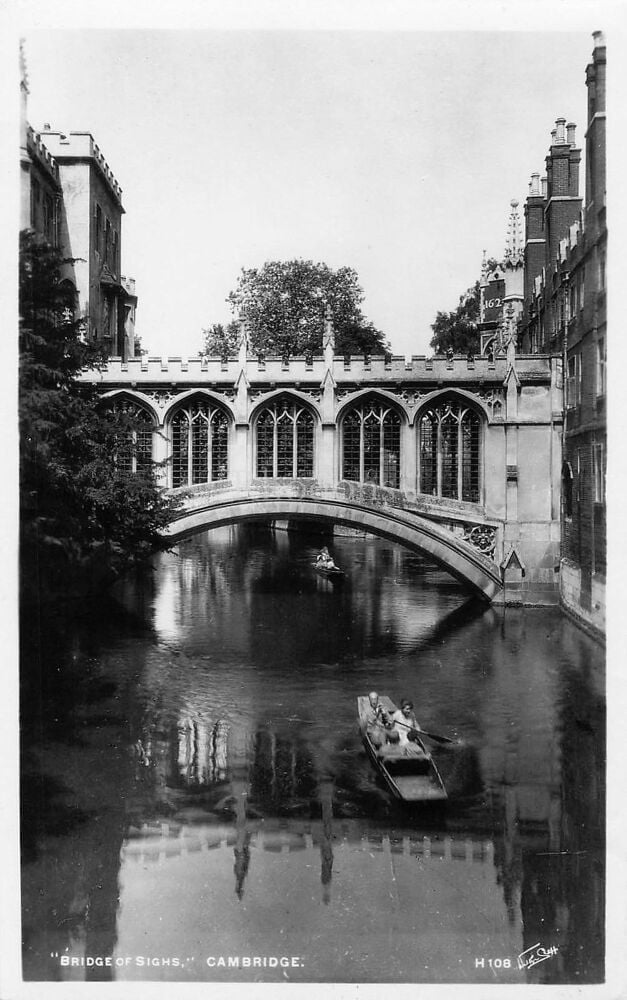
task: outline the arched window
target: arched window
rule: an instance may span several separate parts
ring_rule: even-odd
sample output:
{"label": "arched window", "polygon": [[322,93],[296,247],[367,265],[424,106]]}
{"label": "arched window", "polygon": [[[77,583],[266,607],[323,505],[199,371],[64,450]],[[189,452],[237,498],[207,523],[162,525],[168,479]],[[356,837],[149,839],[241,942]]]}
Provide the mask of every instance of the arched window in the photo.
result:
{"label": "arched window", "polygon": [[356,405],[347,412],[342,423],[342,475],[344,479],[372,483],[376,485],[398,488],[400,480],[400,416],[392,407],[377,400],[367,400]]}
{"label": "arched window", "polygon": [[201,399],[194,399],[177,410],[171,421],[172,445],[172,484],[174,488],[226,479],[228,474],[228,419],[225,412],[208,401]]}
{"label": "arched window", "polygon": [[481,422],[477,413],[468,406],[455,400],[445,400],[427,409],[422,415],[419,422],[420,440],[420,489],[422,493],[471,502],[480,502],[480,448]]}
{"label": "arched window", "polygon": [[131,400],[123,399],[114,401],[112,408],[114,412],[120,419],[121,424],[115,456],[116,467],[119,472],[133,474],[150,471],[152,461],[153,420],[149,412],[141,405]]}
{"label": "arched window", "polygon": [[262,409],[258,417],[256,427],[256,473],[257,477],[286,478],[313,478],[314,438],[314,419],[310,411],[301,404],[286,397],[272,402]]}

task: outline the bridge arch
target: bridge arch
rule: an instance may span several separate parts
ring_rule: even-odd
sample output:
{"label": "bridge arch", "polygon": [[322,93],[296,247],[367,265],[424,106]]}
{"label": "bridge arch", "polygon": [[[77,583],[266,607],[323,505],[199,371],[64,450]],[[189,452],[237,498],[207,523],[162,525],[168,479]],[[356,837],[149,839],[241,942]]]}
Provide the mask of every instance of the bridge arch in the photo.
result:
{"label": "bridge arch", "polygon": [[293,498],[239,496],[207,503],[177,513],[164,533],[173,542],[207,529],[244,521],[292,518],[321,521],[358,528],[427,555],[485,600],[491,600],[501,586],[500,574],[495,564],[462,539],[428,518],[398,510],[376,510],[348,500],[334,500],[305,497]]}

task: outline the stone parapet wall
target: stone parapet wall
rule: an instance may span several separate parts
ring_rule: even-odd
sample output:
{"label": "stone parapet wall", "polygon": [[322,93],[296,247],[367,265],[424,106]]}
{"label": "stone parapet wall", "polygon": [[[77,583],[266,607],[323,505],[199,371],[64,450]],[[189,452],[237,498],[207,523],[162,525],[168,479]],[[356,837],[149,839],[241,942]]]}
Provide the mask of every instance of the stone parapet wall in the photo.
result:
{"label": "stone parapet wall", "polygon": [[[199,383],[206,386],[214,382],[235,382],[243,370],[250,381],[285,383],[293,385],[295,380],[322,382],[328,370],[324,357],[294,357],[284,361],[280,358],[247,359],[244,368],[237,357],[217,358],[171,356],[166,358],[148,357],[123,359],[112,357],[105,366],[82,373],[81,380],[104,385],[162,382]],[[404,383],[415,380],[430,383],[446,382],[447,386],[488,382],[502,383],[508,371],[508,361],[503,355],[492,362],[483,356],[471,362],[461,355],[450,361],[443,357],[427,358],[423,356],[403,357],[372,357],[368,362],[361,354],[346,359],[336,357],[330,370],[336,383],[357,380],[365,386],[378,381],[392,383],[391,388],[401,391]],[[551,382],[551,362],[549,357],[534,355],[516,357],[516,371],[521,383]]]}

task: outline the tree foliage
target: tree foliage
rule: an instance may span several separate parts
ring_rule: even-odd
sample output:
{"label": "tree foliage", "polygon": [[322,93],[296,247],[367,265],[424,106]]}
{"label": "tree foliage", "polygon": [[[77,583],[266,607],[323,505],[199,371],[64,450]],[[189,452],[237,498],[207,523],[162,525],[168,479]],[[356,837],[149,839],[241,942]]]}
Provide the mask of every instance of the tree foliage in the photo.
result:
{"label": "tree foliage", "polygon": [[240,333],[238,321],[233,320],[225,326],[222,324],[213,324],[208,328],[202,331],[204,339],[203,349],[202,353],[208,356],[213,357],[225,355],[230,356],[237,354],[238,350]]}
{"label": "tree foliage", "polygon": [[[436,354],[444,354],[451,350],[455,353],[479,353],[480,345],[480,339],[478,327],[480,316],[480,283],[478,279],[474,285],[469,288],[460,296],[457,308],[450,312],[438,311],[434,322],[431,326],[433,334],[430,342],[430,346]],[[492,270],[496,265],[496,261],[489,259],[487,263],[488,270]]]}
{"label": "tree foliage", "polygon": [[104,407],[92,388],[75,380],[81,368],[95,366],[102,358],[98,349],[82,341],[73,314],[73,290],[59,280],[63,262],[58,252],[26,231],[21,237],[19,298],[20,312],[20,354],[19,395],[22,583],[26,597],[50,596],[64,591],[97,567],[100,580],[112,577],[164,545],[159,530],[167,521],[173,504],[163,497],[156,484],[152,465],[142,473],[131,476],[117,467],[116,455],[133,438],[134,423],[129,412]]}
{"label": "tree foliage", "polygon": [[[236,289],[227,298],[234,313],[247,322],[252,353],[277,356],[321,353],[325,316],[328,309],[335,333],[335,351],[339,354],[383,354],[388,348],[384,336],[363,314],[361,307],[364,297],[356,272],[347,266],[334,270],[325,264],[297,259],[283,262],[277,261],[266,262],[261,268],[242,269]],[[234,343],[236,324],[231,323],[225,329],[215,325],[204,333],[209,344],[219,346],[219,333],[228,350],[214,353],[233,353],[229,349]]]}

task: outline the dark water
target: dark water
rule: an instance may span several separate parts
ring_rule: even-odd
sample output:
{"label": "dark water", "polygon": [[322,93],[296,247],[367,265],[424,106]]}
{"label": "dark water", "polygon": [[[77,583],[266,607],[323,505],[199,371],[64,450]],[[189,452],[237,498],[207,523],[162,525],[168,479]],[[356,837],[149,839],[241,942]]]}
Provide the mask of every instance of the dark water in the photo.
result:
{"label": "dark water", "polygon": [[[27,629],[24,657],[23,927],[25,980],[75,980],[590,983],[603,980],[605,746],[603,652],[556,610],[485,610],[442,570],[395,546],[375,539],[333,539],[332,550],[347,576],[337,583],[318,576],[310,565],[324,538],[241,526],[198,536],[157,560],[153,574],[77,617]],[[395,699],[411,695],[422,727],[460,739],[453,747],[431,747],[450,796],[445,810],[397,804],[377,778],[356,732],[356,696],[375,688]]]}

